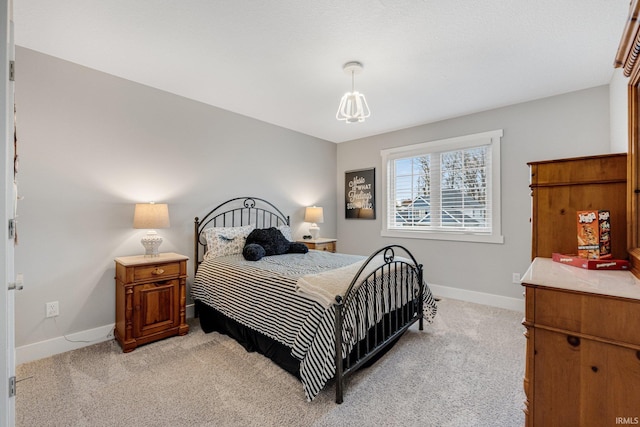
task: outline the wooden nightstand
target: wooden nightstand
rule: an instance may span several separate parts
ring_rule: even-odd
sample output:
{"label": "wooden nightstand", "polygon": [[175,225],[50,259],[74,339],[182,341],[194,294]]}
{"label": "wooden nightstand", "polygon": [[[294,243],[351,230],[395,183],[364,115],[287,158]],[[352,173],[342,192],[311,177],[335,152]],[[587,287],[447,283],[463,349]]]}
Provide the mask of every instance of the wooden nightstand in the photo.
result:
{"label": "wooden nightstand", "polygon": [[185,308],[186,298],[187,257],[174,253],[162,253],[157,257],[133,256],[116,258],[116,320],[115,337],[125,353],[134,350],[137,346],[174,335],[184,335],[188,333]]}
{"label": "wooden nightstand", "polygon": [[323,238],[316,239],[298,240],[298,242],[303,243],[310,249],[332,252],[336,252],[336,245],[337,239]]}

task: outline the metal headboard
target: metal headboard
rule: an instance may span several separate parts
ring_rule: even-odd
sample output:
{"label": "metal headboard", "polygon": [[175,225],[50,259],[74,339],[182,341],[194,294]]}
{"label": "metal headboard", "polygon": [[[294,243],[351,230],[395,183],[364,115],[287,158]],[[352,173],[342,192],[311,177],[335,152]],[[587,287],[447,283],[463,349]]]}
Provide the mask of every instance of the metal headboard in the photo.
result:
{"label": "metal headboard", "polygon": [[290,220],[289,216],[285,216],[275,205],[263,199],[255,197],[237,197],[224,202],[213,209],[204,216],[201,220],[195,216],[194,225],[194,276],[197,271],[198,267],[202,260],[206,246],[206,240],[203,233],[206,228],[213,227],[234,227],[253,224],[257,228],[263,228],[276,227],[282,225],[290,225]]}

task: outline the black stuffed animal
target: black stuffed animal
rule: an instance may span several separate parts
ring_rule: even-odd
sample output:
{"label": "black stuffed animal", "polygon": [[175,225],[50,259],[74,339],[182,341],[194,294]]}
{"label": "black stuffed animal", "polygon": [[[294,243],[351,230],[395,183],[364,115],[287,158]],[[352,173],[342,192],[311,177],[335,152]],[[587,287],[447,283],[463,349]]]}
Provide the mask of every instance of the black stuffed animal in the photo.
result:
{"label": "black stuffed animal", "polygon": [[245,245],[243,249],[243,255],[245,259],[252,261],[256,261],[260,259],[264,256],[279,255],[287,253],[308,253],[308,247],[302,243],[291,242],[285,238],[281,231],[274,227],[264,229],[254,229],[247,237]]}

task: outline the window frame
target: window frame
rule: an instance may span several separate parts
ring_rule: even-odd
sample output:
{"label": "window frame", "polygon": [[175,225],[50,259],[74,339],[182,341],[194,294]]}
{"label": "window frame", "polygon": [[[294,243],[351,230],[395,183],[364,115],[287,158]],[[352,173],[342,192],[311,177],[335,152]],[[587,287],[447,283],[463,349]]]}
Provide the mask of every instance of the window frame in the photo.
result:
{"label": "window frame", "polygon": [[[382,166],[382,223],[381,236],[386,237],[428,239],[488,243],[503,244],[504,240],[501,225],[501,210],[500,147],[503,129],[438,140],[381,150]],[[392,176],[393,168],[389,166],[391,161],[402,158],[417,157],[422,155],[445,151],[452,151],[475,147],[484,145],[490,147],[491,158],[490,173],[487,173],[488,189],[491,193],[491,232],[474,232],[470,230],[432,230],[402,229],[389,227],[390,202],[389,198],[392,190]]]}

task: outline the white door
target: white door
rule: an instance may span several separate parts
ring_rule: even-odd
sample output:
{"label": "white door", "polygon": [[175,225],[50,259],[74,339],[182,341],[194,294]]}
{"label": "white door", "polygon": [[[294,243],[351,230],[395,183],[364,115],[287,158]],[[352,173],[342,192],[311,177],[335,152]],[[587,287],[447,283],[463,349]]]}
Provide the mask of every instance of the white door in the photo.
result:
{"label": "white door", "polygon": [[9,62],[13,61],[14,55],[12,12],[12,0],[0,0],[0,27],[1,31],[0,42],[0,100],[0,136],[1,140],[0,149],[0,235],[2,239],[0,243],[0,344],[1,349],[0,356],[0,427],[13,426],[15,422],[15,398],[11,394],[9,385],[10,379],[15,377],[14,307],[14,290],[9,290],[10,284],[15,283],[14,264],[14,240],[10,233],[8,224],[15,216],[16,193],[14,183],[14,83],[10,81]]}

